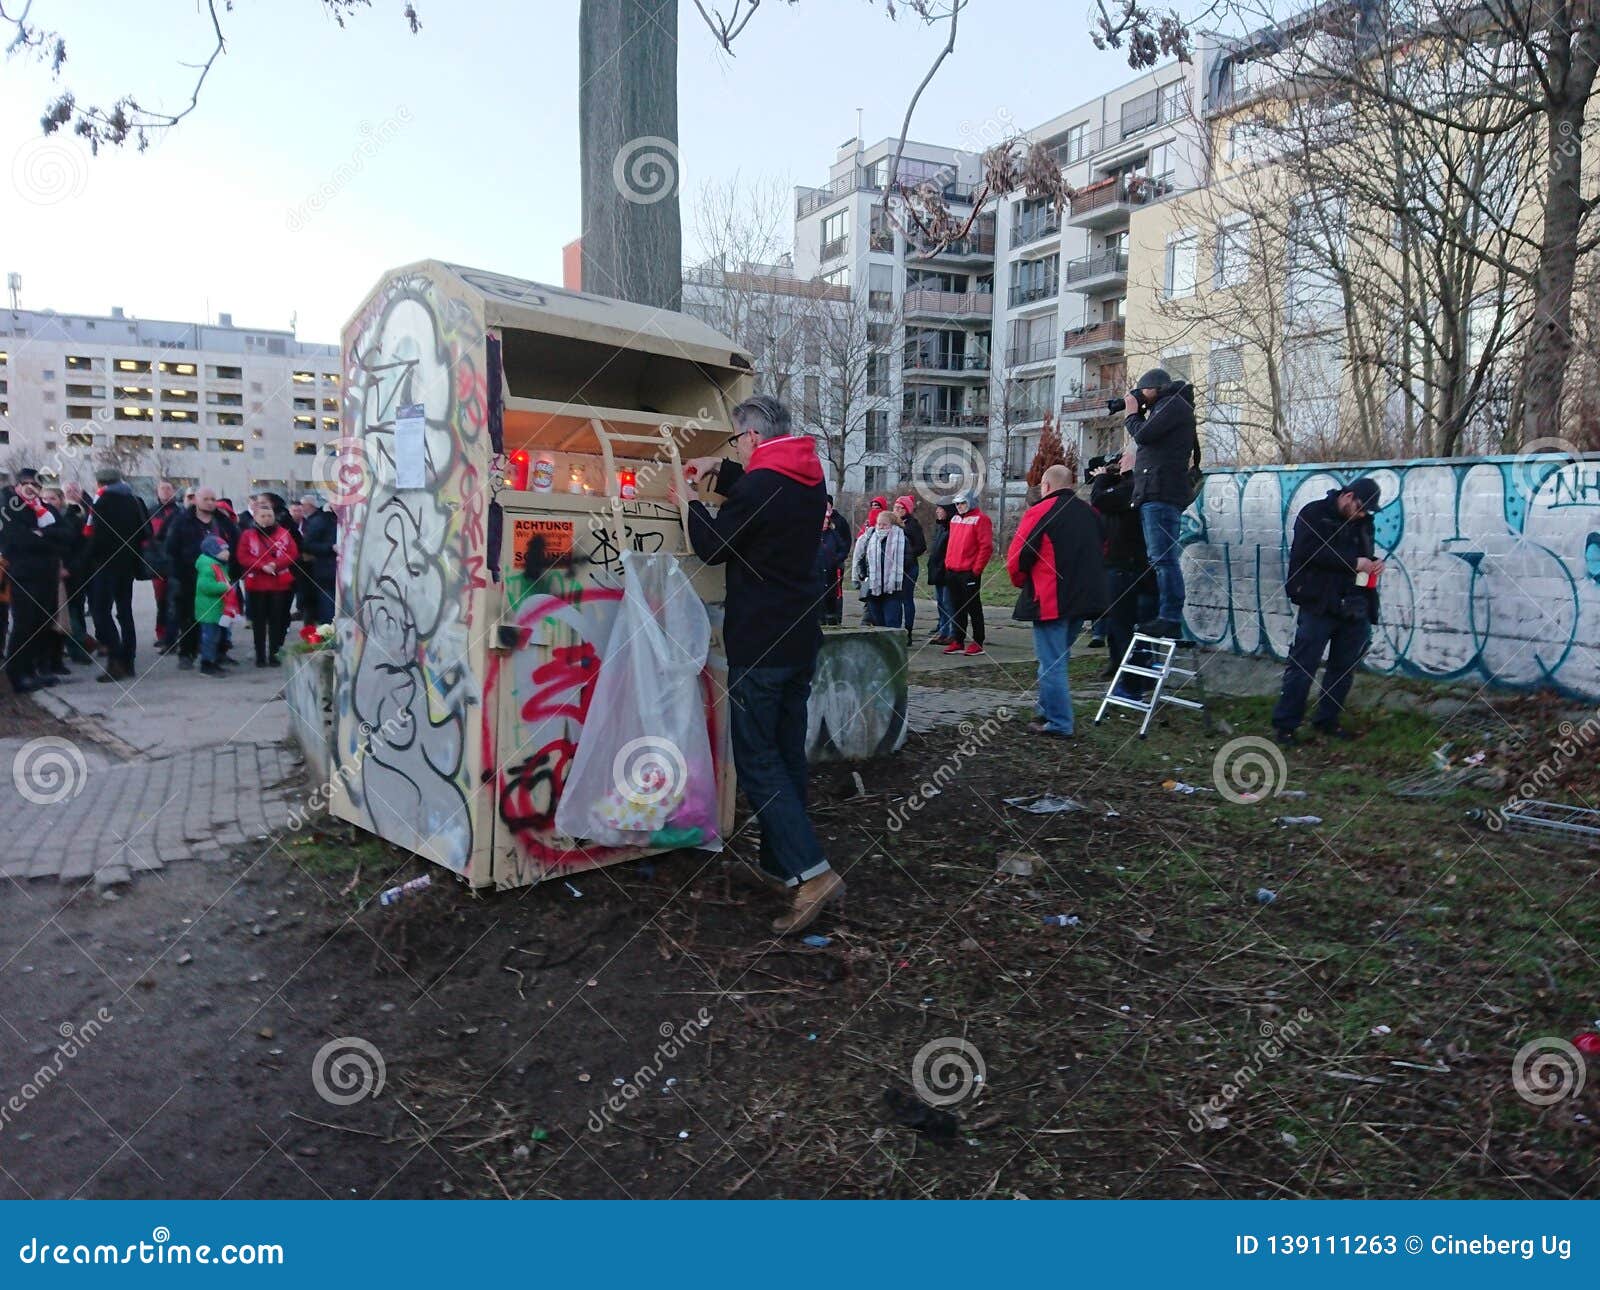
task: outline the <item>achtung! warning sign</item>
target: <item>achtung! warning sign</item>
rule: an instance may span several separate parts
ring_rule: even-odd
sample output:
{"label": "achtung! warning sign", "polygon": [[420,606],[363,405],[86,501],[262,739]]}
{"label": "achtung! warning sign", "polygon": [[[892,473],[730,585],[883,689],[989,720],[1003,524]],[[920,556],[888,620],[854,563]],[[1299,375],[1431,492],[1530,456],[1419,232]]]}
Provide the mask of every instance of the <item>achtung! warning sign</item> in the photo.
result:
{"label": "achtung! warning sign", "polygon": [[514,521],[513,534],[513,567],[520,570],[526,568],[528,551],[537,538],[542,541],[544,565],[571,559],[574,547],[574,526],[572,521],[548,519],[529,519],[519,518]]}

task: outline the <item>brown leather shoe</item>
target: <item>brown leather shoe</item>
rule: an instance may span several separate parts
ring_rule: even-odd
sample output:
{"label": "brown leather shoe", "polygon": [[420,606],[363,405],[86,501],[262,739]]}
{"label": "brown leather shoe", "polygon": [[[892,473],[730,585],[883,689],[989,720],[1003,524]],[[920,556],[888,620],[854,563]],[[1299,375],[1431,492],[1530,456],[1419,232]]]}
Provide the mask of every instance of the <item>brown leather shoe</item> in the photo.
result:
{"label": "brown leather shoe", "polygon": [[772,930],[779,936],[797,933],[809,927],[820,915],[825,905],[842,897],[845,891],[845,883],[836,871],[830,870],[800,884],[794,891],[790,912],[772,922]]}

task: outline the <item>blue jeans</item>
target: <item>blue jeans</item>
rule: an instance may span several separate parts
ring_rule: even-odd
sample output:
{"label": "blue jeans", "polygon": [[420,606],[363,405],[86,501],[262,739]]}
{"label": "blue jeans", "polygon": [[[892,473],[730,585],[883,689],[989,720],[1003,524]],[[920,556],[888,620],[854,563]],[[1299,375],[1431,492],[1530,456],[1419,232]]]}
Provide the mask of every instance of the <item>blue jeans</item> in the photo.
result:
{"label": "blue jeans", "polygon": [[1302,607],[1298,613],[1296,633],[1285,669],[1281,692],[1271,718],[1273,728],[1291,733],[1304,718],[1310,687],[1326,650],[1328,659],[1314,725],[1335,727],[1339,722],[1359,663],[1368,648],[1371,624],[1317,613]]}
{"label": "blue jeans", "polygon": [[1179,533],[1182,508],[1169,503],[1145,502],[1138,508],[1148,558],[1156,574],[1158,590],[1158,617],[1177,623],[1183,622],[1185,590],[1180,561]]}
{"label": "blue jeans", "polygon": [[898,628],[903,626],[902,618],[906,602],[901,592],[896,592],[887,595],[873,596],[864,596],[866,625]]}
{"label": "blue jeans", "polygon": [[935,600],[938,613],[938,635],[946,640],[953,639],[955,634],[955,626],[953,601],[948,587],[942,584],[934,588]]}
{"label": "blue jeans", "polygon": [[1046,727],[1053,732],[1071,736],[1074,732],[1074,719],[1067,672],[1071,644],[1081,628],[1081,620],[1058,619],[1051,622],[1034,622],[1033,627],[1033,641],[1038,665],[1039,713]]}
{"label": "blue jeans", "polygon": [[919,569],[914,562],[907,570],[901,586],[902,604],[902,619],[909,638],[914,628],[915,610],[915,592]]}
{"label": "blue jeans", "polygon": [[759,858],[762,869],[793,884],[827,873],[829,866],[806,811],[807,779],[806,745],[807,705],[815,665],[801,667],[733,666],[728,670],[732,747],[738,783],[757,816],[760,834]]}
{"label": "blue jeans", "polygon": [[202,663],[213,664],[217,662],[224,628],[219,623],[199,623],[200,655]]}

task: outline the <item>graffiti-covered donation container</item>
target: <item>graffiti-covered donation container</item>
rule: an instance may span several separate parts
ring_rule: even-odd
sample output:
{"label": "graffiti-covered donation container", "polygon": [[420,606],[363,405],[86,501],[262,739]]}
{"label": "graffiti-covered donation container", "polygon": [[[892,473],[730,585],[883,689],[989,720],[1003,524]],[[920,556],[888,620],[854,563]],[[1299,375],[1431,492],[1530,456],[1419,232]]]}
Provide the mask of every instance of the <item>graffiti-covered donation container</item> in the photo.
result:
{"label": "graffiti-covered donation container", "polygon": [[[750,391],[750,358],[697,319],[431,260],[389,272],[347,326],[343,339],[343,435],[325,481],[340,519],[332,811],[481,885],[517,886],[681,845],[712,845],[731,830],[734,788],[725,705],[721,569],[706,567],[689,552],[681,460],[716,453],[731,436],[730,409]],[[576,767],[583,785],[616,784],[618,794],[582,813],[562,798]],[[676,737],[662,737],[652,724],[664,704],[677,716]],[[562,831],[561,820],[605,818],[583,837]],[[630,728],[643,733],[612,748]]]}

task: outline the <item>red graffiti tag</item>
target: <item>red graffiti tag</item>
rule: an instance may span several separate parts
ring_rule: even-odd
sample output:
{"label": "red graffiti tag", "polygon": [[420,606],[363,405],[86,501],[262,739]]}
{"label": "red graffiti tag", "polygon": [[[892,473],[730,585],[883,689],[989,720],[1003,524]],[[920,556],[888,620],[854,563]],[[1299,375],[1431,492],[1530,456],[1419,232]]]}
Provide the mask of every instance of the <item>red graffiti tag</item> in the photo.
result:
{"label": "red graffiti tag", "polygon": [[[521,716],[526,723],[550,718],[571,718],[582,724],[585,719],[599,672],[600,660],[592,645],[586,641],[575,645],[553,647],[549,660],[534,670],[532,680],[536,688],[522,708]],[[563,702],[555,702],[556,697],[577,690],[576,696]]]}

